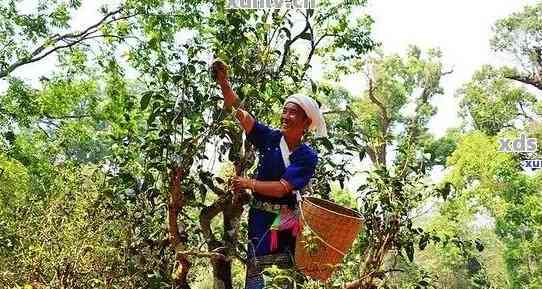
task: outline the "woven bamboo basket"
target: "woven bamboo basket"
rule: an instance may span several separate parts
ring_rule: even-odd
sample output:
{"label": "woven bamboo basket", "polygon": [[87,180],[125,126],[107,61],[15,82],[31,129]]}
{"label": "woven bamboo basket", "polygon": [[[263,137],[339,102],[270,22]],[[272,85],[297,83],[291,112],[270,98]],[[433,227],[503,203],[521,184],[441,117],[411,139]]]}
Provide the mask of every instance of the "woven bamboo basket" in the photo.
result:
{"label": "woven bamboo basket", "polygon": [[341,206],[329,201],[311,197],[305,197],[301,203],[301,216],[300,221],[302,234],[299,235],[296,241],[295,258],[297,268],[306,275],[324,282],[330,278],[337,265],[341,263],[343,258],[351,247],[354,240],[362,228],[362,217],[358,212]]}

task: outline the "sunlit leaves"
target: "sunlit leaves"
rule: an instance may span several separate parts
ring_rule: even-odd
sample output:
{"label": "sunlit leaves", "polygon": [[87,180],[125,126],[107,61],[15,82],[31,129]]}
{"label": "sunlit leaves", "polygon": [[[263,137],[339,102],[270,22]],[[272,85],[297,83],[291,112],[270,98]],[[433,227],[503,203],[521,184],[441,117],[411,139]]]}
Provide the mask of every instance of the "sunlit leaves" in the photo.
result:
{"label": "sunlit leaves", "polygon": [[458,91],[458,95],[462,97],[461,106],[463,114],[469,116],[472,120],[476,128],[490,135],[495,135],[504,128],[508,126],[519,116],[528,117],[526,110],[536,102],[536,98],[531,94],[522,88],[514,85],[510,80],[506,79],[500,71],[490,66],[483,66],[480,70],[476,72],[471,81],[466,84]]}
{"label": "sunlit leaves", "polygon": [[5,211],[10,210],[17,206],[16,201],[20,200],[28,192],[30,180],[26,169],[19,161],[9,159],[4,155],[0,153],[0,199],[2,203],[0,210],[0,215],[3,215],[7,213],[15,213],[12,211]]}
{"label": "sunlit leaves", "polygon": [[516,12],[507,17],[496,22],[494,29],[495,35],[491,42],[492,47],[498,51],[506,51],[518,55],[526,56],[528,60],[532,60],[536,61],[536,59],[529,59],[529,53],[533,52],[536,48],[538,43],[542,42],[542,35],[539,34],[542,29],[542,25],[540,21],[542,6],[541,4],[536,4],[534,5],[524,7],[522,11]]}

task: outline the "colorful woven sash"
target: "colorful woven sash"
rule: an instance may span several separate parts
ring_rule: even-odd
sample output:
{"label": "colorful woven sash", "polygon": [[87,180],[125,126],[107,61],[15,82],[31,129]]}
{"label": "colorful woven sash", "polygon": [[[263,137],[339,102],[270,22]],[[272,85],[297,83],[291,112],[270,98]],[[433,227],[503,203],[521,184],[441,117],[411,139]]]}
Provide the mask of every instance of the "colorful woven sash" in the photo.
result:
{"label": "colorful woven sash", "polygon": [[288,207],[288,205],[273,204],[253,199],[250,204],[251,207],[257,209],[275,214],[274,219],[269,229],[270,239],[270,249],[272,253],[278,249],[278,232],[285,230],[292,230],[292,236],[296,238],[300,230],[299,217],[299,212],[297,208],[295,210]]}

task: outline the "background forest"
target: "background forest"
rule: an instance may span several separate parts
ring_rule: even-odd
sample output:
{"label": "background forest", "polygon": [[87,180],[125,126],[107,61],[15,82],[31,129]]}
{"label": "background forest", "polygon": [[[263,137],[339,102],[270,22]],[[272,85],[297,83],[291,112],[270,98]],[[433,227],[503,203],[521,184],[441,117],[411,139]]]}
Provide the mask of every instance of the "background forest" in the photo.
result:
{"label": "background forest", "polygon": [[[284,97],[301,90],[322,102],[330,134],[328,138],[309,138],[318,151],[320,160],[311,193],[359,211],[365,218],[364,227],[343,263],[327,284],[309,280],[298,288],[515,288],[542,289],[542,174],[522,166],[522,161],[542,158],[542,1],[513,12],[494,23],[490,46],[493,52],[509,56],[510,61],[501,66],[483,65],[455,93],[460,103],[461,125],[438,137],[427,128],[437,111],[435,103],[443,93],[442,82],[455,71],[443,63],[441,49],[412,46],[401,54],[386,54],[372,32],[377,23],[366,10],[367,0],[332,1],[321,0],[319,10],[226,10],[223,1],[121,0],[99,7],[100,19],[79,29],[74,24],[85,0],[42,0],[28,1],[0,0],[0,191],[0,288],[242,288],[244,282],[246,221],[246,198],[232,195],[228,180],[233,175],[252,175],[256,164],[254,148],[245,140],[232,115],[223,111],[220,91],[208,71],[214,57],[229,63],[235,91],[259,120],[277,126]],[[529,153],[500,152],[500,139],[516,139],[522,135],[538,139],[538,151]],[[58,63],[35,83],[14,75],[17,71],[55,57]],[[348,75],[365,88],[353,94],[338,83]],[[288,272],[269,270],[268,279],[277,285],[289,276]],[[431,177],[436,169],[443,172],[438,181]]]}

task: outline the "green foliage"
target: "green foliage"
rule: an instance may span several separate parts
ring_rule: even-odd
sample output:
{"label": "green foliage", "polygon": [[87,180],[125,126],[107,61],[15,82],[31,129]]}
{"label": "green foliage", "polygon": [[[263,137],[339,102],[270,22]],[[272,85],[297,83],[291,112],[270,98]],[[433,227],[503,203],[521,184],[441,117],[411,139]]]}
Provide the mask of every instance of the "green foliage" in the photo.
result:
{"label": "green foliage", "polygon": [[[69,24],[81,1],[42,1],[28,13],[20,13],[18,1],[0,1],[0,76],[9,82],[0,99],[0,288],[162,288],[181,287],[175,277],[184,251],[191,265],[186,282],[194,288],[239,288],[243,287],[246,225],[241,201],[232,196],[228,178],[235,174],[249,175],[254,171],[255,151],[246,141],[230,113],[222,110],[221,96],[207,69],[210,59],[220,57],[230,65],[232,83],[244,106],[261,121],[277,126],[279,109],[287,95],[300,91],[314,96],[332,111],[326,114],[330,134],[328,138],[307,137],[318,150],[320,160],[312,188],[315,194],[363,213],[364,229],[328,284],[305,280],[277,268],[267,270],[269,285],[278,287],[290,282],[301,288],[335,288],[360,279],[364,288],[521,288],[541,287],[541,203],[542,174],[523,175],[516,162],[529,156],[498,153],[498,139],[526,132],[542,141],[542,129],[536,122],[526,123],[540,113],[540,104],[532,95],[508,81],[519,73],[513,69],[497,69],[485,65],[459,92],[464,116],[469,116],[477,131],[452,130],[438,139],[427,132],[428,123],[436,111],[431,102],[444,92],[439,84],[445,74],[440,50],[411,47],[402,55],[366,54],[378,45],[370,36],[373,21],[369,15],[352,16],[367,1],[320,1],[320,10],[296,11],[226,10],[223,2],[201,1],[121,0],[119,10],[100,8],[105,18],[86,34],[76,38]],[[531,64],[535,63],[539,9],[538,4],[497,23],[493,48],[526,57]],[[58,53],[58,67],[36,87],[10,75],[19,67],[43,59],[51,49]],[[172,244],[169,219],[172,204],[171,171],[183,169],[177,222],[180,244]],[[333,82],[350,73],[361,73],[369,86],[354,96]],[[332,72],[320,83],[311,78],[313,56],[317,54]],[[495,221],[495,230],[474,230],[475,214],[486,214]],[[427,178],[434,167],[446,165],[448,174],[442,184],[432,185]],[[525,125],[518,131],[508,126],[519,119]],[[204,255],[217,252],[232,262]],[[360,187],[350,191],[356,177],[363,181]],[[357,164],[369,162],[373,165],[367,172]],[[437,205],[439,211],[423,212],[428,205]]]}
{"label": "green foliage", "polygon": [[[541,220],[536,217],[538,213],[532,207],[532,202],[538,202],[540,198],[539,189],[536,179],[525,175],[518,170],[517,161],[512,155],[497,151],[497,144],[495,139],[478,132],[465,137],[459,144],[457,149],[449,160],[449,164],[453,168],[448,179],[463,193],[457,198],[466,205],[470,206],[471,214],[481,211],[481,208],[487,208],[496,222],[496,234],[505,244],[504,254],[507,267],[510,276],[511,288],[519,288],[520,284],[527,282],[528,286],[534,286],[540,277],[539,273],[535,268],[539,266],[532,257],[539,249],[540,237],[539,233]],[[449,215],[458,215],[457,211],[449,211]]]}
{"label": "green foliage", "polygon": [[504,69],[506,77],[535,87],[542,91],[542,80],[540,76],[542,75],[542,49],[539,44],[541,39],[540,30],[542,26],[542,3],[537,3],[531,6],[525,6],[522,11],[516,12],[496,22],[493,28],[494,34],[490,42],[491,46],[494,51],[507,53],[514,57],[516,63]]}
{"label": "green foliage", "polygon": [[493,30],[495,34],[491,41],[491,45],[494,50],[506,52],[518,56],[524,65],[535,68],[540,64],[540,48],[538,44],[542,39],[540,32],[542,29],[541,16],[542,6],[541,2],[534,5],[524,7],[522,11],[512,13],[511,15],[496,22]]}
{"label": "green foliage", "polygon": [[431,166],[438,165],[445,165],[449,156],[456,150],[457,144],[458,139],[460,135],[459,131],[455,129],[450,129],[452,130],[447,131],[446,135],[438,139],[433,138],[429,137],[425,140],[424,149],[425,147],[424,154],[429,154],[431,158],[427,159]]}
{"label": "green foliage", "polygon": [[13,204],[17,204],[28,190],[29,182],[29,177],[26,168],[19,162],[15,160],[11,160],[0,154],[0,180],[2,184],[0,190],[2,201],[2,210],[10,210]]}
{"label": "green foliage", "polygon": [[518,116],[528,117],[529,116],[526,112],[532,108],[536,102],[536,97],[523,89],[512,84],[510,80],[506,79],[502,69],[499,70],[487,65],[475,73],[471,81],[466,84],[457,92],[462,99],[461,104],[462,112],[464,116],[469,116],[473,123],[475,128],[484,132],[489,135],[495,135],[504,128],[511,127],[512,121],[516,120]]}

